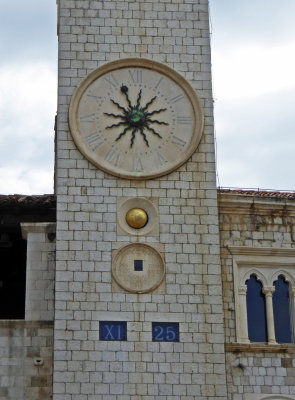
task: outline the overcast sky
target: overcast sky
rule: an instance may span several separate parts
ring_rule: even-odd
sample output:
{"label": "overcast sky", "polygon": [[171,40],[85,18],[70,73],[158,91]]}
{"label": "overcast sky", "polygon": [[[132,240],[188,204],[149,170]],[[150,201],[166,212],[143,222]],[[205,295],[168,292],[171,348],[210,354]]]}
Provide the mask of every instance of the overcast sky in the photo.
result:
{"label": "overcast sky", "polygon": [[[295,0],[211,0],[212,54],[217,152],[218,185],[225,187],[258,188],[285,190],[294,190],[295,102]],[[56,30],[56,0],[0,0],[1,23],[0,28],[0,127],[0,193],[40,194],[53,192],[53,161],[54,157],[53,136],[54,118],[56,110],[57,43]]]}

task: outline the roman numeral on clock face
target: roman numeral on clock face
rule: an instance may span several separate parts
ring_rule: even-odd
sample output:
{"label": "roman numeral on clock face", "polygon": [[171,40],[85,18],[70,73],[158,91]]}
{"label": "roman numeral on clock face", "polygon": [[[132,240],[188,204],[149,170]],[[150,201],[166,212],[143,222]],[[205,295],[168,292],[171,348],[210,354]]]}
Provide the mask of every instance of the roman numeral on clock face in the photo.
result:
{"label": "roman numeral on clock face", "polygon": [[80,116],[80,122],[83,123],[93,123],[95,120],[95,115],[93,112],[92,114],[88,114]]}
{"label": "roman numeral on clock face", "polygon": [[94,95],[92,92],[88,92],[86,96],[94,99],[99,100],[101,99],[101,96]]}
{"label": "roman numeral on clock face", "polygon": [[136,84],[141,84],[142,82],[142,71],[140,70],[128,70],[130,77],[132,82]]}
{"label": "roman numeral on clock face", "polygon": [[171,143],[175,145],[179,150],[182,150],[183,148],[187,143],[186,141],[176,136],[173,136],[172,140],[171,138]]}
{"label": "roman numeral on clock face", "polygon": [[168,162],[168,161],[160,152],[156,151],[156,154],[157,160],[160,164],[161,166]]}
{"label": "roman numeral on clock face", "polygon": [[114,87],[117,87],[119,85],[116,79],[112,73],[111,72],[108,76],[104,77],[104,80],[108,82],[109,83],[109,87],[110,89]]}
{"label": "roman numeral on clock face", "polygon": [[110,163],[114,164],[116,166],[118,165],[120,157],[120,153],[118,153],[115,151],[116,150],[110,149],[106,155],[104,159]]}
{"label": "roman numeral on clock face", "polygon": [[162,77],[161,77],[155,86],[155,89],[159,89],[158,88],[162,82],[164,78]]}
{"label": "roman numeral on clock face", "polygon": [[171,104],[172,103],[175,103],[179,101],[184,99],[184,95],[180,94],[170,99]]}
{"label": "roman numeral on clock face", "polygon": [[93,132],[95,133],[90,134],[85,137],[86,142],[93,152],[94,151],[99,147],[99,146],[103,144],[103,141],[101,135],[100,136],[97,132]]}
{"label": "roman numeral on clock face", "polygon": [[178,116],[177,118],[176,116],[176,120],[177,124],[186,125],[190,125],[192,122],[192,118],[189,116]]}
{"label": "roman numeral on clock face", "polygon": [[132,167],[134,171],[142,171],[144,170],[141,158],[139,157],[133,157],[132,160]]}

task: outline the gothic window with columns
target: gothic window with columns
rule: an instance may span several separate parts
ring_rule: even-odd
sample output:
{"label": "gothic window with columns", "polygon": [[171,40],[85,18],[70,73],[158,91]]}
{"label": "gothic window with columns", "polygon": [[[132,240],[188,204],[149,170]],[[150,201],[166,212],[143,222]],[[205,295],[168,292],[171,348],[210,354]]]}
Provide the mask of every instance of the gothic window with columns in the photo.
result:
{"label": "gothic window with columns", "polygon": [[294,343],[295,278],[295,249],[252,248],[246,247],[231,247],[229,250],[233,257],[233,267],[234,277],[237,343],[262,343],[275,344]]}
{"label": "gothic window with columns", "polygon": [[263,292],[263,287],[261,282],[260,282],[255,274],[252,274],[246,282],[246,295],[247,311],[248,333],[249,340],[252,342],[267,342],[267,334],[266,311],[266,307],[265,296]]}

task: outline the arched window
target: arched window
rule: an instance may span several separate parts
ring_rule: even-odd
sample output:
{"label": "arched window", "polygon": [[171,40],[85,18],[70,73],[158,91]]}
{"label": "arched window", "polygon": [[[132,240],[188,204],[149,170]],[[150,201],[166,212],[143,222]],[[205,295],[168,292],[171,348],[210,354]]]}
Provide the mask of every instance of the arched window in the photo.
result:
{"label": "arched window", "polygon": [[246,282],[247,288],[247,297],[246,295],[247,307],[248,331],[249,340],[252,342],[267,342],[267,333],[266,314],[265,297],[262,292],[262,284],[258,280],[256,275],[252,274]]}
{"label": "arched window", "polygon": [[276,341],[279,343],[290,343],[293,341],[292,338],[291,317],[289,289],[289,285],[283,275],[280,275],[274,283],[275,289],[273,296],[273,304],[274,320]]}
{"label": "arched window", "polygon": [[260,342],[274,345],[278,344],[295,343],[295,248],[277,248],[233,246],[229,248],[233,258],[234,287],[236,307],[235,306],[236,324],[236,330],[237,342],[247,344],[251,342]]}

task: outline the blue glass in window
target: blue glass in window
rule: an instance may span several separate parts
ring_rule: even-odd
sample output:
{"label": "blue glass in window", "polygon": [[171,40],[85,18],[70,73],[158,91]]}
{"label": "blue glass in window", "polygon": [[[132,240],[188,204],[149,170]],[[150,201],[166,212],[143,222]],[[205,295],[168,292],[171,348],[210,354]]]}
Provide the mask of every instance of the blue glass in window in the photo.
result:
{"label": "blue glass in window", "polygon": [[289,286],[284,277],[280,275],[277,281],[274,282],[275,290],[273,297],[273,302],[274,320],[276,341],[279,343],[292,343],[292,333],[291,326],[290,309]]}
{"label": "blue glass in window", "polygon": [[99,336],[100,340],[111,341],[126,341],[127,339],[127,323],[122,321],[100,321],[99,326]]}
{"label": "blue glass in window", "polygon": [[179,323],[161,322],[153,322],[152,325],[152,340],[158,342],[178,342],[179,340]]}
{"label": "blue glass in window", "polygon": [[267,333],[266,314],[265,297],[262,292],[262,284],[258,281],[256,275],[252,274],[249,280],[246,281],[247,287],[247,294],[246,298],[247,302],[248,333],[251,342],[267,342]]}

